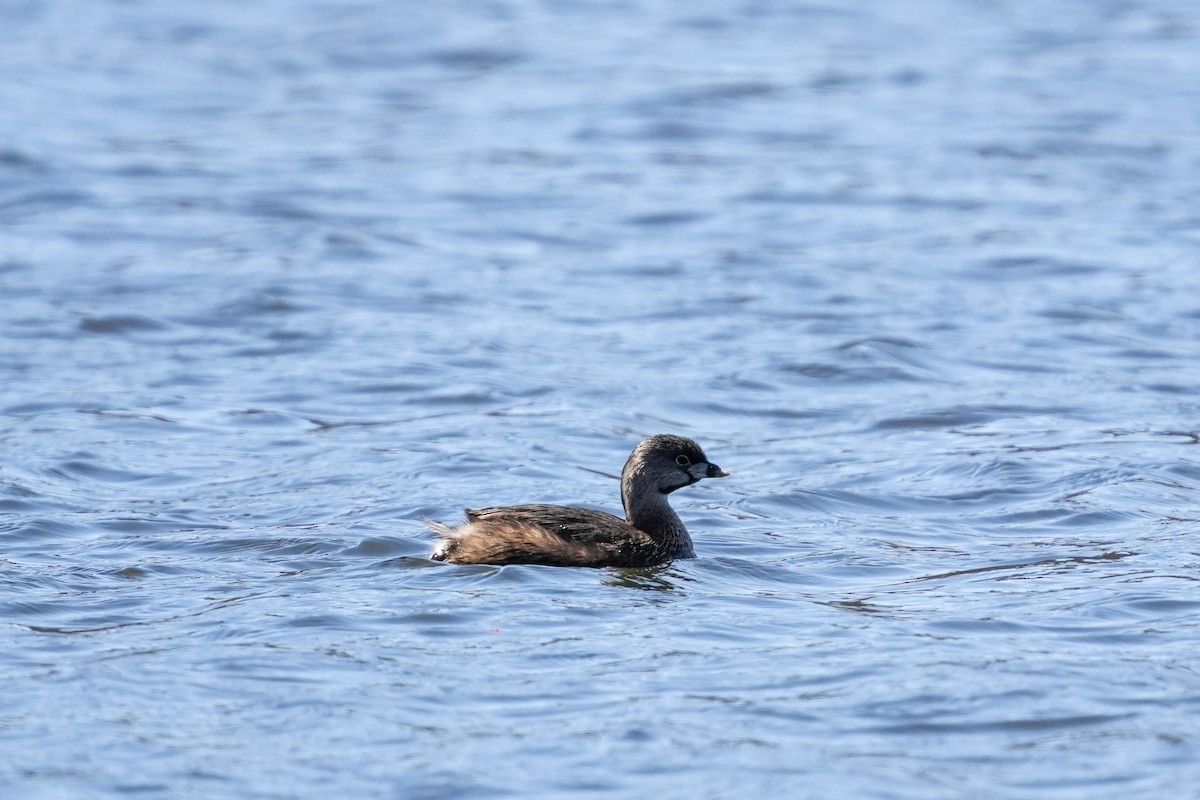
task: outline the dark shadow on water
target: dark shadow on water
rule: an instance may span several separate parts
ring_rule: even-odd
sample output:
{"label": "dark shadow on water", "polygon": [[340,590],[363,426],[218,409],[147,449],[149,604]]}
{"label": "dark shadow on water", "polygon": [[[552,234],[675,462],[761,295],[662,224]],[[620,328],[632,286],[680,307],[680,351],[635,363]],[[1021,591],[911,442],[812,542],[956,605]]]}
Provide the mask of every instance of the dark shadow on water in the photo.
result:
{"label": "dark shadow on water", "polygon": [[[607,572],[603,582],[606,586],[611,586],[662,592],[672,592],[677,591],[679,587],[666,576],[671,565],[666,564],[653,567],[635,568],[615,568]],[[671,575],[677,579],[679,575]]]}
{"label": "dark shadow on water", "polygon": [[670,573],[671,563],[650,567],[628,568],[605,567],[601,568],[567,567],[533,564],[451,564],[420,556],[407,555],[376,562],[378,567],[443,571],[441,576],[452,580],[474,583],[481,580],[536,584],[549,581],[556,584],[559,579],[570,581],[571,574],[593,582],[598,574],[603,585],[659,592],[673,592],[680,589],[676,582],[682,578],[676,573]]}
{"label": "dark shadow on water", "polygon": [[858,599],[854,600],[817,601],[817,605],[822,605],[837,609],[851,611],[871,615],[886,615],[894,613],[894,610],[875,604],[863,599]]}
{"label": "dark shadow on water", "polygon": [[88,626],[55,626],[28,624],[23,626],[34,633],[64,634],[87,634],[131,628],[156,625],[203,616],[245,602],[275,594],[269,590],[240,595],[211,602],[199,609],[185,613],[177,613],[162,617],[124,621]]}
{"label": "dark shadow on water", "polygon": [[1138,554],[1125,551],[1110,551],[1092,556],[1078,556],[1051,558],[1011,564],[990,565],[961,570],[957,570],[918,577],[899,582],[902,584],[908,584],[994,572],[1004,572],[1039,567],[1048,567],[1097,563],[1109,561],[1119,561]]}

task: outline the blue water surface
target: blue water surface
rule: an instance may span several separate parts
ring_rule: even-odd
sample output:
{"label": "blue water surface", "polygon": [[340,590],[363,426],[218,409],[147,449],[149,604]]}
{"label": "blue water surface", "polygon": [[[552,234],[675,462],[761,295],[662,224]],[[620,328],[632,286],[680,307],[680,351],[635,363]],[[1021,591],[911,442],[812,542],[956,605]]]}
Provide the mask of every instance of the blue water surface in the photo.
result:
{"label": "blue water surface", "polygon": [[[6,798],[1049,798],[1197,797],[1200,759],[1200,13],[1188,0],[810,3],[504,0],[449,2],[22,0],[0,7],[0,681],[0,796]],[[432,562],[426,520],[456,520],[464,506],[541,501],[620,510],[615,474],[641,435],[689,434],[734,475],[672,495],[696,542],[697,558],[650,570],[461,566]]]}

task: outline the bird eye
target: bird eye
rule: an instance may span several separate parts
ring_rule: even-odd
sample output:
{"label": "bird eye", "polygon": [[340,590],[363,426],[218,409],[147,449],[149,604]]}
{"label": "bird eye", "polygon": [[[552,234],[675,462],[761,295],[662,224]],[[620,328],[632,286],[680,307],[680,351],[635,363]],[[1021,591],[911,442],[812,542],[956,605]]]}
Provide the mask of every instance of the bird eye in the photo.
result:
{"label": "bird eye", "polygon": [[689,458],[685,455],[679,455],[674,461],[679,465],[685,467],[690,466],[690,462]]}

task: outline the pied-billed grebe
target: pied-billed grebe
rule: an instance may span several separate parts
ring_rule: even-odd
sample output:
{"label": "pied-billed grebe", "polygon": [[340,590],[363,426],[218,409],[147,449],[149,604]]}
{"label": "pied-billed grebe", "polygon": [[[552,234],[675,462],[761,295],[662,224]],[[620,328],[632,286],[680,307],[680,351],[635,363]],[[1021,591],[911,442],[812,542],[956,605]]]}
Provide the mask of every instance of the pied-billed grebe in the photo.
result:
{"label": "pied-billed grebe", "polygon": [[644,567],[693,556],[692,541],[682,521],[668,503],[667,494],[705,478],[726,477],[730,473],[709,462],[700,447],[689,438],[660,434],[643,439],[634,449],[621,472],[621,493],[626,519],[597,510],[542,504],[466,509],[466,522],[456,526],[434,523],[429,526],[443,538],[431,557],[445,562],[493,564],[526,563],[566,566],[592,566]]}

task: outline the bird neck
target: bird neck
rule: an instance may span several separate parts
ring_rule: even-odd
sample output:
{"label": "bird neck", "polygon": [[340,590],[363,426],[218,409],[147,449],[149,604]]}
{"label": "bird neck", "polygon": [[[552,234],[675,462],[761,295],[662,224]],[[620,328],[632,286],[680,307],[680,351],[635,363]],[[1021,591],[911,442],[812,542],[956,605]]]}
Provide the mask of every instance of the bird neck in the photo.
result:
{"label": "bird neck", "polygon": [[690,538],[682,521],[669,504],[667,495],[659,491],[657,487],[642,480],[638,480],[642,475],[626,475],[622,482],[622,500],[627,522],[661,542],[678,542],[682,545],[690,546]]}

